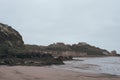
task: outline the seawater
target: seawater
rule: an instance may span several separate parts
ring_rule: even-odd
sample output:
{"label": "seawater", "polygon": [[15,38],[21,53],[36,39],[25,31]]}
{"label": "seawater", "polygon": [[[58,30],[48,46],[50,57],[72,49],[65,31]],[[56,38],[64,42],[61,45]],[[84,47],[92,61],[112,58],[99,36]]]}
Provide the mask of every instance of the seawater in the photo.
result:
{"label": "seawater", "polygon": [[86,58],[74,58],[74,60],[70,61],[66,61],[65,62],[64,61],[65,65],[55,66],[54,67],[63,69],[76,71],[79,72],[86,72],[97,73],[101,73],[115,75],[120,75],[120,57],[88,57]]}

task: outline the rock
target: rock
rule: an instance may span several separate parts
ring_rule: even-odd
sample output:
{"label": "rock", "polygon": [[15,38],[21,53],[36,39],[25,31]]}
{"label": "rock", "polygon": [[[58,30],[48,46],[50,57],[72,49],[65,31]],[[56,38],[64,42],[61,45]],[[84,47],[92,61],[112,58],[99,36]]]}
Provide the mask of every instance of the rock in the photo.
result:
{"label": "rock", "polygon": [[112,50],[114,51],[111,51],[111,56],[116,56],[117,55],[117,51],[116,50]]}
{"label": "rock", "polygon": [[19,33],[19,32],[12,28],[12,27],[5,24],[0,23],[0,44],[4,44],[9,46],[12,47],[20,47],[24,45],[24,43],[22,39],[22,37]]}
{"label": "rock", "polygon": [[73,60],[73,57],[71,56],[59,56],[58,59],[65,61],[69,60]]}

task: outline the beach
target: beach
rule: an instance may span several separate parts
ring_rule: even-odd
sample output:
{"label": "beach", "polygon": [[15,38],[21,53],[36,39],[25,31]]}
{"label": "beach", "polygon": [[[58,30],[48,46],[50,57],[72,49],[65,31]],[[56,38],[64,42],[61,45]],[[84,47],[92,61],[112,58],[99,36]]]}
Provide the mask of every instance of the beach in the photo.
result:
{"label": "beach", "polygon": [[57,68],[56,68],[49,66],[40,67],[30,66],[0,66],[0,80],[120,80],[120,77],[118,76],[106,74],[95,74],[91,73],[77,72],[69,70],[65,70]]}

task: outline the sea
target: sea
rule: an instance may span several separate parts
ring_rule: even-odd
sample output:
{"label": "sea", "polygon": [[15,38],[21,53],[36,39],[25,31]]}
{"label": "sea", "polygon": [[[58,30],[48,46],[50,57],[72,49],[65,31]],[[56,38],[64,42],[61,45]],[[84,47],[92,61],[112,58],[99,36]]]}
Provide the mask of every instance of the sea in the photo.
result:
{"label": "sea", "polygon": [[58,68],[66,70],[70,70],[78,72],[97,73],[107,74],[114,75],[119,75],[120,77],[120,57],[81,57],[77,58],[73,58],[73,60],[69,61],[64,61],[65,65],[53,66],[54,68]]}

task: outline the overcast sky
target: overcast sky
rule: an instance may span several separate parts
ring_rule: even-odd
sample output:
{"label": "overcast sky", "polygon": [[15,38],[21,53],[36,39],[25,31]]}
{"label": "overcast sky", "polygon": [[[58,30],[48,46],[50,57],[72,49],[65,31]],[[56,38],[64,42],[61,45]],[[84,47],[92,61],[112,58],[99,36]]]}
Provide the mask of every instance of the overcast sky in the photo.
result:
{"label": "overcast sky", "polygon": [[115,49],[116,50],[120,52],[120,36],[119,38],[120,32],[120,0],[0,0],[0,22],[7,24],[11,26],[17,30],[22,34],[25,44],[29,44],[46,45],[56,42],[64,42],[67,44],[72,44],[80,42],[86,42],[90,44],[110,51]]}

